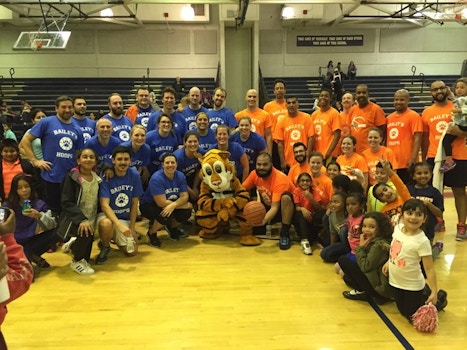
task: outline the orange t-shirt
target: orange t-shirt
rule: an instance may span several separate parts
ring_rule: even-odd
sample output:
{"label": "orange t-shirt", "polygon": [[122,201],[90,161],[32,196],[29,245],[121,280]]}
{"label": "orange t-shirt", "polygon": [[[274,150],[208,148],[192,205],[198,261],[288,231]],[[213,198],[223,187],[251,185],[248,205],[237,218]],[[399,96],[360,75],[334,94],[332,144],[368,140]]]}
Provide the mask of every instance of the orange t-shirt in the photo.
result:
{"label": "orange t-shirt", "polygon": [[340,155],[336,160],[336,161],[341,167],[341,172],[351,178],[355,178],[355,176],[351,175],[349,171],[345,169],[347,168],[346,167],[356,168],[360,169],[363,173],[368,173],[368,168],[366,160],[361,155],[357,153],[353,153],[351,157],[347,157],[346,155]]}
{"label": "orange t-shirt", "polygon": [[271,122],[271,130],[273,134],[279,119],[280,120],[283,116],[287,114],[286,102],[284,101],[283,103],[279,103],[274,100],[269,102],[268,102],[264,105],[263,109],[267,112],[269,113]]}
{"label": "orange t-shirt", "polygon": [[295,188],[295,187],[287,176],[279,170],[272,168],[272,172],[268,179],[261,178],[257,175],[256,170],[250,173],[246,180],[242,184],[248,191],[256,187],[256,188],[259,193],[262,202],[266,205],[270,207],[272,203],[280,201],[281,197],[284,192],[289,192],[292,194]]}
{"label": "orange t-shirt", "polygon": [[376,184],[375,173],[376,165],[380,159],[385,159],[389,161],[393,167],[397,169],[397,161],[394,152],[390,149],[381,145],[378,152],[374,153],[371,150],[371,148],[366,149],[362,154],[365,159],[367,163],[369,175],[369,181],[370,185]]}
{"label": "orange t-shirt", "polygon": [[393,164],[393,169],[406,169],[412,155],[414,140],[414,134],[423,132],[423,127],[422,118],[420,118],[419,114],[410,109],[408,109],[400,115],[395,112],[391,113],[387,118],[387,140],[386,144],[394,153],[397,160],[397,165]]}
{"label": "orange t-shirt", "polygon": [[[339,112],[332,107],[326,111],[317,110],[311,115],[313,132],[309,132],[314,136],[314,150],[319,152],[325,155],[334,137],[334,132],[341,129],[341,122]],[[336,147],[331,154],[333,157],[337,157],[339,153],[336,143]]]}
{"label": "orange t-shirt", "polygon": [[315,177],[312,176],[312,184],[313,190],[321,199],[320,204],[324,206],[327,206],[333,194],[332,181],[325,173],[321,172],[319,176]]}
{"label": "orange t-shirt", "polygon": [[241,117],[247,116],[251,118],[252,126],[250,130],[259,134],[264,138],[265,136],[265,131],[267,128],[271,128],[272,124],[271,125],[271,120],[268,112],[260,108],[258,108],[252,112],[247,109],[245,109],[235,114],[235,117],[238,122]]}
{"label": "orange t-shirt", "polygon": [[400,218],[402,213],[402,207],[405,202],[412,197],[406,185],[402,181],[397,174],[393,173],[395,174],[391,176],[390,180],[394,185],[397,191],[397,197],[395,201],[391,203],[386,203],[380,211],[387,216],[390,220],[393,226],[399,223]]}
{"label": "orange t-shirt", "polygon": [[311,117],[306,113],[299,111],[297,117],[289,117],[288,114],[278,121],[275,131],[273,135],[273,139],[279,141],[283,141],[284,147],[284,157],[286,162],[290,167],[296,163],[293,153],[293,145],[297,142],[301,142],[306,145],[308,145],[308,141],[311,136],[310,131],[312,131],[311,124]]}
{"label": "orange t-shirt", "polygon": [[[440,107],[435,104],[425,109],[422,114],[423,132],[429,134],[429,144],[427,154],[427,158],[435,158],[437,151],[438,145],[441,138],[442,134],[452,120],[452,116],[451,112],[454,107],[453,101],[449,101],[447,105],[443,107]],[[453,142],[453,157],[454,155],[454,147],[455,142]]]}
{"label": "orange t-shirt", "polygon": [[297,180],[299,175],[303,173],[307,173],[311,175],[311,170],[310,166],[308,162],[305,162],[302,166],[298,163],[294,164],[290,169],[288,173],[289,178],[296,187],[297,185]]}
{"label": "orange t-shirt", "polygon": [[350,134],[350,127],[349,114],[343,111],[338,115],[340,115],[341,127],[341,133],[339,141],[336,147],[337,153],[337,155],[343,154],[342,153],[341,147],[343,138]]}
{"label": "orange t-shirt", "polygon": [[368,140],[367,140],[370,127],[378,127],[386,124],[385,112],[375,103],[370,102],[363,108],[361,108],[357,105],[353,106],[349,111],[350,134],[355,137],[357,141],[356,148],[356,152],[360,153],[369,147]]}
{"label": "orange t-shirt", "polygon": [[23,172],[23,171],[20,160],[18,159],[13,163],[9,163],[2,160],[2,162],[3,174],[1,174],[3,178],[3,183],[5,198],[3,198],[4,201],[8,198],[11,187],[11,184],[13,179],[16,175],[24,173]]}

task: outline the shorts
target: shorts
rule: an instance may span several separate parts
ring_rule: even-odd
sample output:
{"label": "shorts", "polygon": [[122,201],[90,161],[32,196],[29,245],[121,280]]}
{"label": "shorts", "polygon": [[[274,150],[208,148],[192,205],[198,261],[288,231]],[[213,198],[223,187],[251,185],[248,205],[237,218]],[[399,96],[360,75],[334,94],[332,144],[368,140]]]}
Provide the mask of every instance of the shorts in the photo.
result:
{"label": "shorts", "polygon": [[[127,242],[127,237],[116,227],[114,227],[113,239],[116,245],[120,247],[125,246],[126,248]],[[103,219],[108,217],[104,214],[106,213],[100,212],[97,217],[96,226],[99,227],[99,222]],[[129,227],[130,221],[128,220],[119,219],[119,222],[126,226],[127,227]]]}
{"label": "shorts", "polygon": [[444,174],[444,185],[453,188],[461,188],[467,186],[467,160],[455,160],[456,165],[453,169],[449,171]]}

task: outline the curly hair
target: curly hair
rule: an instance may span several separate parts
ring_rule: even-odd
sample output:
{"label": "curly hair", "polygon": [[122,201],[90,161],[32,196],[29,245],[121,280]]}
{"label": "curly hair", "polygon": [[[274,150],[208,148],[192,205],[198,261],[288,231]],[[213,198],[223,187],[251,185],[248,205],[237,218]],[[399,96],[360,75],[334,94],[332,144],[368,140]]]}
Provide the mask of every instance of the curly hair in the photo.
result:
{"label": "curly hair", "polygon": [[362,224],[359,228],[359,233],[361,234],[363,223],[366,218],[370,218],[375,220],[377,224],[377,231],[374,237],[382,238],[390,242],[392,238],[393,227],[386,215],[380,212],[370,212],[365,214],[362,220]]}

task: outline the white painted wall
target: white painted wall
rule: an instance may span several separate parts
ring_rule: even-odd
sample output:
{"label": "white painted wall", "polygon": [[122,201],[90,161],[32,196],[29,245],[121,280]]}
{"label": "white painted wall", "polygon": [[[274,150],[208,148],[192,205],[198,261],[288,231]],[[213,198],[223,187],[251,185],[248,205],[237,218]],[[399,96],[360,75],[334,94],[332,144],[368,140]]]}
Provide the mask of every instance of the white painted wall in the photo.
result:
{"label": "white painted wall", "polygon": [[[140,77],[146,74],[146,68],[151,68],[151,77],[215,77],[221,56],[222,40],[218,12],[212,10],[211,23],[188,25],[174,24],[169,26],[161,25],[148,25],[141,29],[102,26],[86,28],[82,26],[69,29],[72,33],[67,49],[63,51],[13,51],[12,46],[20,31],[37,29],[33,28],[22,29],[6,25],[0,28],[0,75],[7,77],[9,68],[15,67],[16,77]],[[293,27],[283,27],[279,15],[280,5],[261,5],[260,12],[259,30],[255,30],[255,38],[259,43],[259,62],[265,77],[297,76],[317,76],[319,66],[325,66],[328,60],[341,61],[344,68],[351,59],[358,65],[358,75],[409,75],[411,66],[415,64],[418,73],[422,72],[426,75],[448,74],[453,75],[460,74],[462,63],[467,57],[467,29],[455,23],[441,27],[435,25],[420,29],[368,28],[311,27],[306,25],[297,25]],[[336,35],[350,32],[364,32],[366,38],[371,38],[364,48],[305,48],[302,53],[293,45],[297,34],[321,33]],[[272,32],[275,45],[266,49],[264,44]]]}

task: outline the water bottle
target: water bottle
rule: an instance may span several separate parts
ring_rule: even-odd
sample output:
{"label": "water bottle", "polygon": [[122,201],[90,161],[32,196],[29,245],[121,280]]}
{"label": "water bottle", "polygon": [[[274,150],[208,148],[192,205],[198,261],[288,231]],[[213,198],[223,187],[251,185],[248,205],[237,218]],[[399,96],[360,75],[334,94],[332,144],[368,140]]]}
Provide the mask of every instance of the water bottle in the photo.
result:
{"label": "water bottle", "polygon": [[127,244],[126,249],[127,253],[133,253],[135,250],[135,241],[133,237],[134,236],[129,236],[131,237],[127,237]]}
{"label": "water bottle", "polygon": [[268,238],[272,238],[272,225],[268,224],[266,226],[266,237]]}

